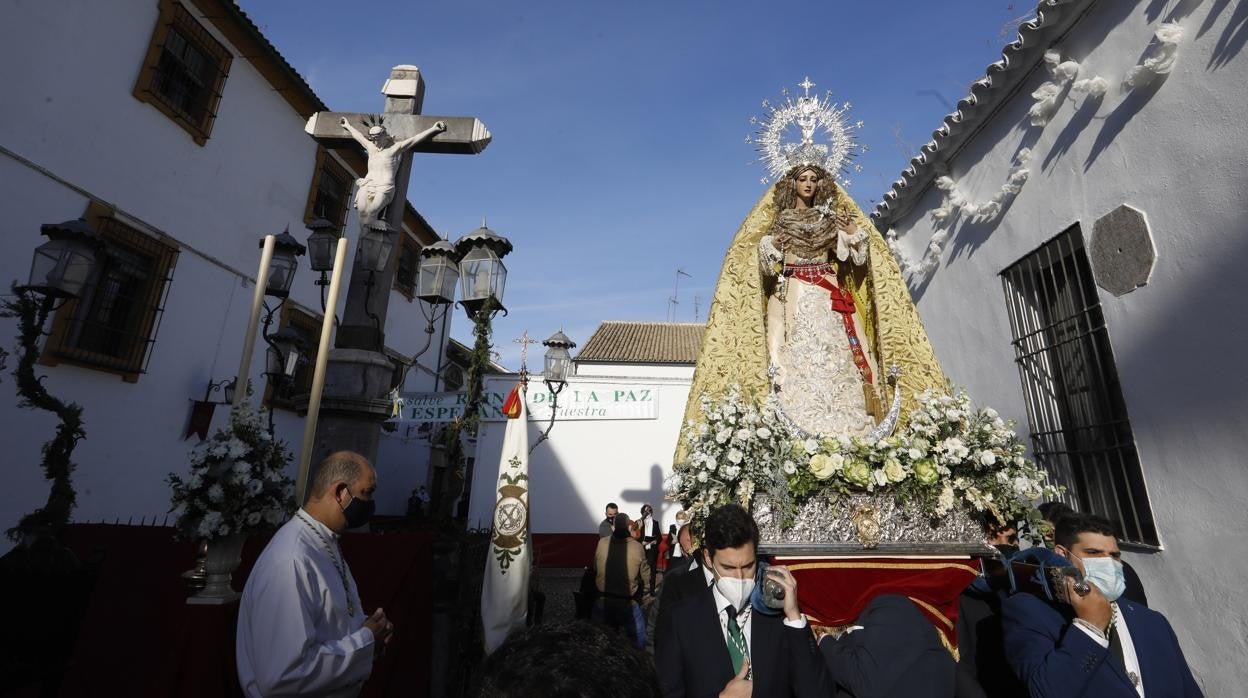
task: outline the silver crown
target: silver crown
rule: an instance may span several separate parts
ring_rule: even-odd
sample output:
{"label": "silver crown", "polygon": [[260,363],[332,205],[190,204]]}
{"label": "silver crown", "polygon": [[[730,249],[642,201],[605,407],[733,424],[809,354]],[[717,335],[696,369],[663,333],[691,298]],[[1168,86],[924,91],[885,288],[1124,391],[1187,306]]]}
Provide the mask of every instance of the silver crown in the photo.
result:
{"label": "silver crown", "polygon": [[783,102],[774,105],[767,99],[761,105],[769,111],[763,118],[752,117],[749,122],[759,127],[745,142],[755,144],[760,157],[755,161],[763,164],[767,172],[761,181],[765,184],[778,179],[793,167],[804,165],[818,166],[830,173],[844,187],[850,186],[850,180],[844,176],[848,171],[861,172],[861,166],[852,164],[850,160],[867,149],[857,143],[855,131],[862,127],[863,122],[849,123],[846,116],[852,105],[848,102],[838,105],[833,103],[831,90],[822,96],[811,95],[810,89],[815,86],[808,77],[799,85],[805,93],[795,98],[782,89]]}

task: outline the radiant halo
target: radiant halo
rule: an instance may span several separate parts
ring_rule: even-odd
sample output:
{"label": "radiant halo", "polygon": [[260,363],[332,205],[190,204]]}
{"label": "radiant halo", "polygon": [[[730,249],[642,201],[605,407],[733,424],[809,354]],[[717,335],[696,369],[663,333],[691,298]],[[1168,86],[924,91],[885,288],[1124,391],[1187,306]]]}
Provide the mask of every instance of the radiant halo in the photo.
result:
{"label": "radiant halo", "polygon": [[822,96],[810,94],[810,89],[816,85],[807,77],[798,86],[804,89],[804,94],[793,98],[785,88],[782,92],[783,101],[774,105],[768,100],[763,100],[762,105],[769,112],[763,117],[751,117],[750,123],[759,127],[755,134],[746,139],[746,143],[754,143],[760,156],[756,161],[763,164],[768,173],[760,180],[765,184],[778,179],[791,168],[800,165],[816,165],[831,173],[842,187],[847,187],[852,183],[845,175],[850,171],[861,172],[861,166],[852,163],[852,159],[868,149],[857,143],[856,131],[862,128],[863,122],[850,123],[846,116],[852,105],[848,102],[834,104],[831,90]]}

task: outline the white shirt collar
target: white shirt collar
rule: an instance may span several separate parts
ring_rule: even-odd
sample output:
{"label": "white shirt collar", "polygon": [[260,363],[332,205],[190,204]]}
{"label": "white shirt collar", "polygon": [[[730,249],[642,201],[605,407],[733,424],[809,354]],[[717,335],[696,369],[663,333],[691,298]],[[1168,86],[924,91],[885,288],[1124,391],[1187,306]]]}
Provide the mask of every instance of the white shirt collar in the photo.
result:
{"label": "white shirt collar", "polygon": [[340,536],[327,526],[318,520],[303,508],[296,511],[296,516],[301,518],[304,522],[309,524],[330,540],[337,540]]}
{"label": "white shirt collar", "polygon": [[707,586],[713,586],[715,580],[713,571],[709,567],[704,564],[700,565],[700,567],[704,575],[706,582]]}

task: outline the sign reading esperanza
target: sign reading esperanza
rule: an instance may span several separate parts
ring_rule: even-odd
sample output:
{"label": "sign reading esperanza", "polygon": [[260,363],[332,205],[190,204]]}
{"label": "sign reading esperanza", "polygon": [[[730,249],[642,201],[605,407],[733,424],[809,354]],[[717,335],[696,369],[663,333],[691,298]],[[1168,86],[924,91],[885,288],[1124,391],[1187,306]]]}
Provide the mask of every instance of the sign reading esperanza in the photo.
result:
{"label": "sign reading esperanza", "polygon": [[[563,389],[557,397],[558,420],[632,420],[657,418],[658,387],[650,385],[578,382]],[[467,403],[467,392],[407,393],[401,395],[402,404],[399,415],[391,421],[416,423],[447,422],[463,416]],[[540,383],[533,381],[526,395],[529,420],[541,422],[549,420],[553,395]],[[507,396],[506,392],[487,391],[483,399],[482,421],[501,421],[505,419],[501,409]]]}

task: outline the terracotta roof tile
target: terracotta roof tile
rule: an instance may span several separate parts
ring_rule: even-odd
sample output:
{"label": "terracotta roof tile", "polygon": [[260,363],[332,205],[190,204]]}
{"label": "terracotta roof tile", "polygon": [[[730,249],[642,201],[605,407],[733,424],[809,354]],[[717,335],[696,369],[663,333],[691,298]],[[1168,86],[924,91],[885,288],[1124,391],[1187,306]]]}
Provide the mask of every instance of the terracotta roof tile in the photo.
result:
{"label": "terracotta roof tile", "polygon": [[705,325],[698,323],[634,322],[608,321],[602,323],[590,338],[576,357],[576,361],[595,361],[629,363],[653,363],[696,364]]}

